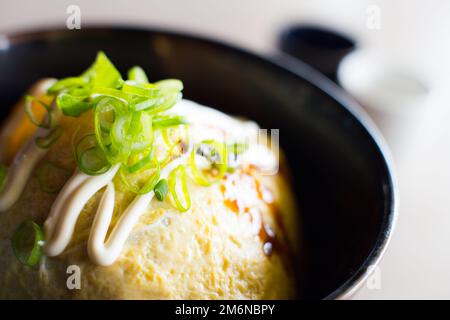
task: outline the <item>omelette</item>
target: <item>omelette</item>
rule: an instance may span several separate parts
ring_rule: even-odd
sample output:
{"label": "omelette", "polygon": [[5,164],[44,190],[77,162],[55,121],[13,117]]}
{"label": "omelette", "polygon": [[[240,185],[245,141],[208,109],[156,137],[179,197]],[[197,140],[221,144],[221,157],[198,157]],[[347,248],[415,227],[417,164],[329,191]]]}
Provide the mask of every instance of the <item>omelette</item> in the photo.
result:
{"label": "omelette", "polygon": [[38,81],[14,107],[0,129],[0,299],[291,299],[296,297],[297,276],[295,261],[299,251],[298,214],[285,162],[275,140],[270,138],[255,122],[233,116],[182,98],[183,83],[175,78],[150,83],[142,67],[132,67],[125,80],[104,53],[100,52],[94,64],[81,75],[57,80],[49,78]]}

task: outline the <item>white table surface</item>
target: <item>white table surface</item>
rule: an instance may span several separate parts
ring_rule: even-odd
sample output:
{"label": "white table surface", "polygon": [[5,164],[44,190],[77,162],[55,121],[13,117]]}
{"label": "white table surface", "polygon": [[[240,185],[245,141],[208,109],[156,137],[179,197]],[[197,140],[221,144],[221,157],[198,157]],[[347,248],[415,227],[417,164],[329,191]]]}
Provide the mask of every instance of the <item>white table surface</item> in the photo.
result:
{"label": "white table surface", "polygon": [[[146,0],[133,1],[117,0],[42,0],[38,1],[20,0],[0,0],[0,32],[35,29],[44,26],[65,26],[67,7],[72,4],[80,5],[82,26],[92,22],[103,24],[113,23],[163,27],[219,38],[264,54],[274,53],[277,36],[280,30],[291,23],[314,22],[337,28],[355,37],[363,47],[378,51],[414,68],[423,75],[430,90],[426,113],[408,137],[410,141],[401,148],[393,150],[396,157],[400,194],[400,211],[395,232],[390,245],[380,265],[381,289],[369,289],[366,285],[356,294],[355,299],[450,299],[450,188],[450,94],[450,37],[450,2],[445,0],[423,1],[379,1],[287,0],[283,1],[241,0],[214,1],[202,0],[179,1],[169,0],[160,1]],[[377,4],[381,10],[380,30],[371,30],[366,27],[367,15],[366,9],[369,4]]]}

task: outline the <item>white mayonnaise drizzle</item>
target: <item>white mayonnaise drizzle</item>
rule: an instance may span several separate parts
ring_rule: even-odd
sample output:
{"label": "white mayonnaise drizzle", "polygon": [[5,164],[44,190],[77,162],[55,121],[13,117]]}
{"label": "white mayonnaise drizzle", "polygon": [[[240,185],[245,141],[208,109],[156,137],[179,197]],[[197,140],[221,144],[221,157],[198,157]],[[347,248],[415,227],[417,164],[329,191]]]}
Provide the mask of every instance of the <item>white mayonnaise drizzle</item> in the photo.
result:
{"label": "white mayonnaise drizzle", "polygon": [[[44,224],[45,240],[44,250],[47,256],[56,256],[62,254],[69,243],[73,235],[77,220],[87,202],[100,190],[106,186],[96,213],[88,241],[88,253],[92,261],[99,265],[111,265],[118,257],[128,237],[139,218],[146,210],[154,196],[153,191],[143,195],[138,195],[121,215],[107,241],[106,236],[110,225],[114,209],[115,191],[112,181],[120,166],[116,165],[103,174],[96,176],[89,176],[77,170],[67,182],[52,205],[50,214]],[[250,142],[255,140],[258,127],[255,123],[236,120],[221,112],[183,99],[173,109],[173,113],[185,116],[190,123],[190,141],[194,143],[207,139],[237,141],[243,138]],[[35,165],[45,154],[47,150],[38,148],[34,143],[35,137],[42,135],[42,130],[38,129],[34,137],[28,141],[17,155],[10,169],[4,190],[0,195],[0,210],[6,210],[17,200]],[[161,170],[161,178],[166,178],[175,167],[186,161],[187,153],[174,160]],[[258,149],[257,159],[261,163],[262,151]],[[246,153],[254,152],[252,146]],[[268,158],[269,165],[274,161]]]}
{"label": "white mayonnaise drizzle", "polygon": [[4,211],[8,209],[17,201],[21,194],[36,163],[45,156],[47,150],[38,147],[35,143],[35,139],[30,139],[18,152],[8,170],[8,173],[4,185],[0,194],[0,211]]}
{"label": "white mayonnaise drizzle", "polygon": [[49,215],[44,224],[44,228],[46,240],[44,249],[47,256],[56,256],[62,253],[69,243],[74,231],[77,220],[84,206],[94,194],[106,185],[111,182],[118,170],[120,165],[116,165],[103,174],[96,176],[91,176],[77,170],[60,192],[57,198],[53,204]]}
{"label": "white mayonnaise drizzle", "polygon": [[[0,193],[0,212],[9,209],[19,198],[37,162],[44,157],[48,150],[41,148],[36,145],[36,138],[44,136],[49,132],[49,128],[39,128],[33,135],[20,149],[14,158],[8,170],[8,173],[1,192]],[[56,124],[58,122],[61,115],[54,102],[50,108],[50,112],[52,113],[52,124]]]}
{"label": "white mayonnaise drizzle", "polygon": [[[154,191],[136,197],[123,213],[112,231],[108,239],[105,243],[107,233],[113,213],[115,193],[113,184],[109,183],[106,190],[103,195],[95,217],[88,241],[88,253],[92,261],[97,264],[105,266],[110,265],[117,259],[133,227],[137,222],[140,217],[145,211],[148,205],[154,197]],[[161,172],[161,178],[167,178],[171,171],[185,160],[183,155],[182,157],[174,160],[165,167]]]}

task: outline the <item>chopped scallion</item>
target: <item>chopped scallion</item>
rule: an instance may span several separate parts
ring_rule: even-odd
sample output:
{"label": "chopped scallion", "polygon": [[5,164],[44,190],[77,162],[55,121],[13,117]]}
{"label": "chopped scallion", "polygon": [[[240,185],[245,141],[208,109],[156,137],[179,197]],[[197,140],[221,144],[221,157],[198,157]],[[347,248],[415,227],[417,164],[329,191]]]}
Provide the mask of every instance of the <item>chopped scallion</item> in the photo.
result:
{"label": "chopped scallion", "polygon": [[69,177],[70,173],[68,170],[62,167],[51,162],[46,162],[38,168],[37,175],[38,183],[42,191],[51,194],[57,193],[62,187],[63,183],[54,184],[54,180],[65,181]]}
{"label": "chopped scallion", "polygon": [[82,74],[82,77],[94,87],[98,87],[117,88],[124,82],[119,72],[104,53],[100,51],[97,55],[96,61],[94,63],[89,69]]}
{"label": "chopped scallion", "polygon": [[43,252],[42,248],[42,244],[44,240],[44,233],[41,227],[37,224],[31,220],[25,220],[17,229],[11,239],[11,242],[14,254],[21,263],[28,266],[34,266],[39,262]]}
{"label": "chopped scallion", "polygon": [[[103,52],[99,52],[94,63],[79,76],[60,79],[47,90],[48,94],[56,96],[55,102],[65,116],[77,117],[89,110],[94,110],[94,132],[76,140],[78,129],[72,138],[72,147],[79,170],[89,175],[98,175],[104,173],[116,164],[120,164],[119,174],[126,187],[132,192],[140,194],[154,190],[162,200],[172,184],[172,193],[171,197],[178,207],[187,210],[191,204],[186,187],[186,171],[181,167],[176,169],[171,179],[160,181],[160,168],[178,154],[178,149],[183,150],[181,141],[187,141],[187,130],[185,138],[175,127],[187,125],[184,117],[166,114],[182,97],[183,83],[176,79],[166,79],[151,84],[144,70],[136,66],[128,70],[128,79],[124,80],[119,72]],[[32,122],[39,127],[50,129],[46,135],[36,139],[36,144],[42,148],[49,148],[62,135],[62,128],[53,124],[50,107],[37,98],[27,97],[26,111]],[[38,179],[43,190],[51,193],[57,188],[49,187],[46,178],[55,167],[50,170],[51,164],[47,164],[38,172]],[[167,145],[163,144],[163,151],[154,146],[155,134],[161,134]],[[45,112],[37,112],[37,107],[43,108]],[[161,185],[154,189],[159,180]],[[170,130],[172,136],[167,135]]]}
{"label": "chopped scallion", "polygon": [[86,82],[82,77],[70,77],[58,81],[51,86],[47,91],[48,94],[56,94],[62,91],[66,91],[75,87],[85,86]]}
{"label": "chopped scallion", "polygon": [[128,78],[129,80],[133,80],[140,83],[147,83],[149,82],[147,76],[145,72],[142,68],[138,66],[135,66],[129,70],[128,73]]}
{"label": "chopped scallion", "polygon": [[[226,145],[213,140],[206,140],[202,141],[200,145],[192,150],[190,158],[190,166],[192,174],[196,182],[204,186],[208,186],[219,180],[223,177],[226,172],[227,168],[227,156]],[[198,167],[196,160],[197,155],[201,156],[208,160],[211,164],[210,168],[204,169]]]}
{"label": "chopped scallion", "polygon": [[129,172],[126,167],[122,166],[119,172],[120,177],[122,181],[128,189],[130,191],[137,194],[145,194],[153,190],[155,186],[159,180],[160,176],[160,167],[158,162],[152,162],[152,164],[146,166],[142,169],[136,172],[132,173]]}
{"label": "chopped scallion", "polygon": [[85,100],[89,97],[81,95],[75,95],[68,93],[62,93],[57,96],[56,101],[58,108],[62,111],[64,115],[75,117],[79,116],[86,111],[92,108],[92,104]]}
{"label": "chopped scallion", "polygon": [[51,147],[62,135],[63,131],[62,127],[58,126],[55,127],[51,129],[50,129],[47,135],[41,137],[37,137],[35,141],[37,146],[43,149],[47,149]]}
{"label": "chopped scallion", "polygon": [[157,86],[149,84],[143,84],[135,81],[129,80],[123,83],[122,91],[126,94],[136,95],[141,97],[148,98],[154,98],[158,96],[159,90]]}
{"label": "chopped scallion", "polygon": [[187,120],[182,116],[155,116],[153,119],[153,126],[155,129],[160,128],[164,128],[188,124]]}
{"label": "chopped scallion", "polygon": [[[52,123],[50,108],[46,103],[41,100],[31,96],[27,96],[25,99],[25,110],[31,122],[35,125],[42,128],[50,128],[51,126],[51,121]],[[38,105],[45,109],[45,112],[42,117],[44,119],[39,121],[39,117],[36,116],[34,111],[33,110],[35,105]]]}
{"label": "chopped scallion", "polygon": [[98,146],[95,138],[95,134],[88,134],[80,140],[75,148],[76,159],[78,164],[79,169],[83,172],[89,175],[98,175],[106,172],[111,166],[105,157],[104,154]]}
{"label": "chopped scallion", "polygon": [[191,206],[191,201],[189,193],[187,188],[186,175],[185,169],[183,165],[179,165],[169,174],[168,179],[168,191],[173,202],[176,207],[182,212],[189,210]]}
{"label": "chopped scallion", "polygon": [[183,89],[183,82],[177,79],[164,79],[166,80],[162,80],[155,83],[160,89],[165,90],[169,90],[182,91]]}
{"label": "chopped scallion", "polygon": [[166,179],[161,179],[156,185],[154,188],[155,195],[156,197],[159,201],[163,201],[167,194],[168,190],[168,183]]}

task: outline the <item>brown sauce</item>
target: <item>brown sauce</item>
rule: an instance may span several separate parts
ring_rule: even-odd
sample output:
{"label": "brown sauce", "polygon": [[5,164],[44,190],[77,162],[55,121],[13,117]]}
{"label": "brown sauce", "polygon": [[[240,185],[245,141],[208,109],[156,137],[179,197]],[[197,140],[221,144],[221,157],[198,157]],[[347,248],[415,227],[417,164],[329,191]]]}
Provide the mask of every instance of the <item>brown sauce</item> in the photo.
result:
{"label": "brown sauce", "polygon": [[[274,229],[269,223],[265,222],[260,212],[257,213],[261,216],[261,227],[258,236],[261,241],[264,254],[269,257],[273,254],[276,254],[280,256],[287,270],[292,270],[293,262],[291,251],[285,238],[277,234]],[[280,230],[281,234],[286,234],[286,230],[284,224],[278,205],[275,201],[272,191],[261,183],[255,176],[258,174],[258,169],[252,166],[248,166],[242,170],[246,174],[253,177],[257,188],[258,198],[268,206],[274,218],[274,220],[278,230]],[[224,199],[225,206],[237,214],[241,213],[250,215],[250,221],[254,221],[250,212],[256,208],[239,208],[237,200]],[[220,188],[222,194],[225,194],[225,186],[221,183]],[[227,175],[224,177],[225,181],[228,177]]]}

